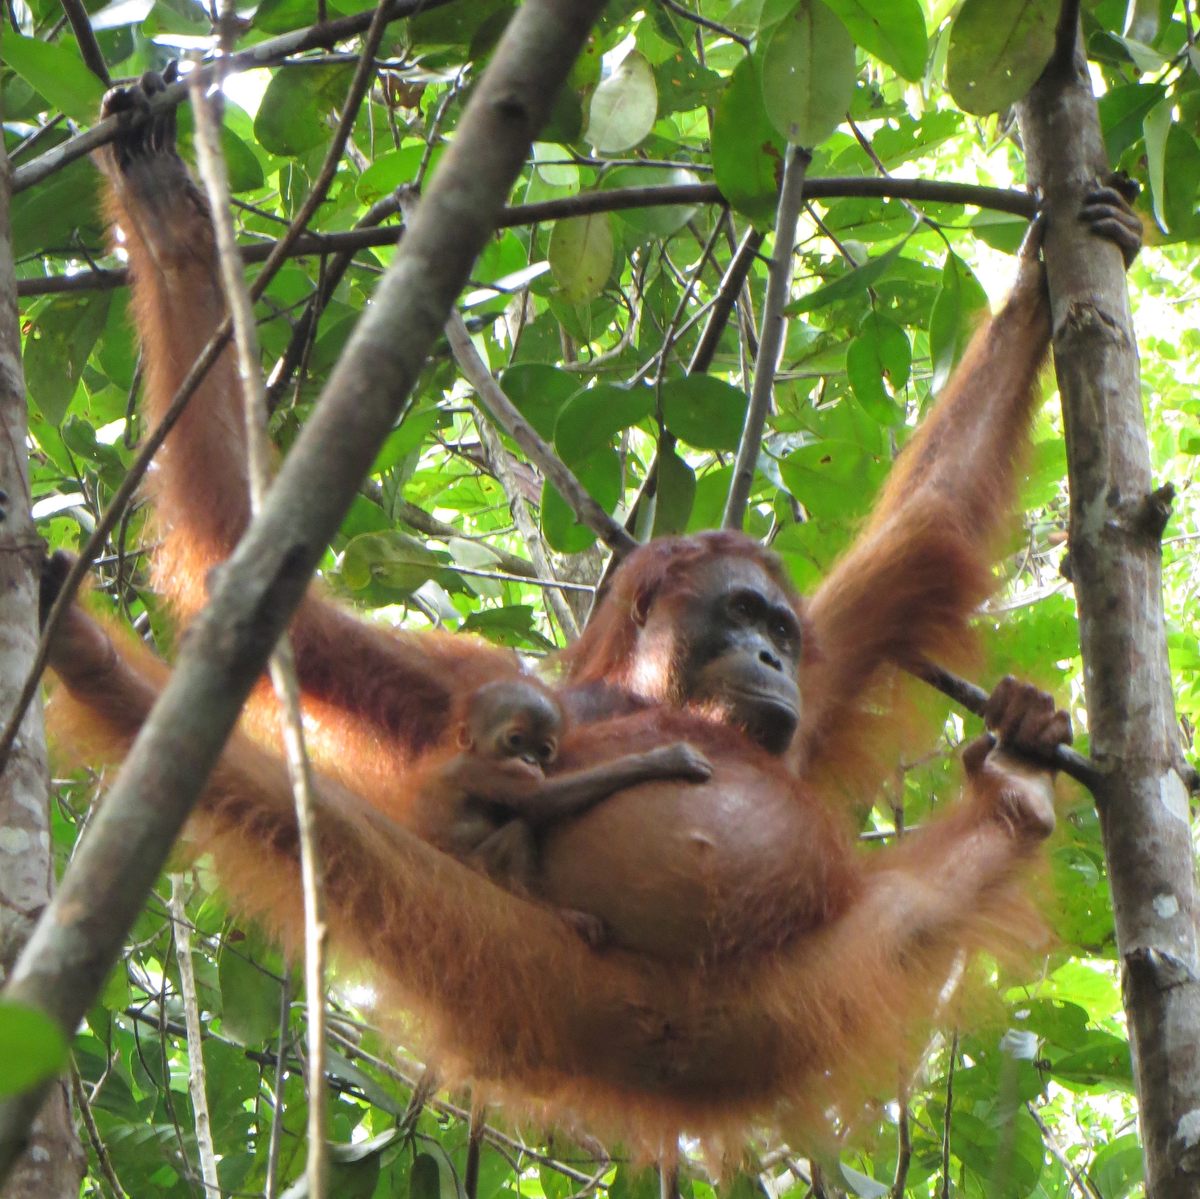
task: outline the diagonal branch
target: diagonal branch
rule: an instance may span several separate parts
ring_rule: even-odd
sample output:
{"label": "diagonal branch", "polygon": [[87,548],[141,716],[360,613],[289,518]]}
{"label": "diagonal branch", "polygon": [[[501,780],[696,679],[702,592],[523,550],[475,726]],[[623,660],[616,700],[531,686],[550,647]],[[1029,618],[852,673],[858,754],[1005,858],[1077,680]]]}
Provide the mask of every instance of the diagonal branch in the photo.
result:
{"label": "diagonal branch", "polygon": [[111,78],[104,57],[97,40],[87,11],[81,0],[61,0],[63,9],[79,47],[80,54],[85,64],[107,87],[111,85]]}

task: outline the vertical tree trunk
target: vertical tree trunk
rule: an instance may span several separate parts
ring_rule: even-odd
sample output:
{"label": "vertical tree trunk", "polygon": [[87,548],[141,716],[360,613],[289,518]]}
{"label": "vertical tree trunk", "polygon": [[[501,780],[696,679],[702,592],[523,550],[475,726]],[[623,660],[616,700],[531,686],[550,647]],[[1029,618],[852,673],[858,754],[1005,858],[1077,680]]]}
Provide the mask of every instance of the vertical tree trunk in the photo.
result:
{"label": "vertical tree trunk", "polygon": [[[0,724],[11,710],[34,657],[38,636],[38,578],[42,549],[31,519],[26,448],[27,426],[14,271],[9,230],[10,164],[0,141],[0,493],[0,665]],[[48,773],[40,705],[32,705],[6,767],[0,775],[0,985],[4,981],[49,897],[52,883],[52,862],[48,810]],[[82,1154],[71,1119],[66,1079],[57,1082],[32,1130],[29,1148],[4,1187],[4,1199],[52,1199],[78,1193],[82,1170]]]}
{"label": "vertical tree trunk", "polygon": [[1096,791],[1112,893],[1146,1164],[1147,1194],[1153,1199],[1193,1198],[1200,1189],[1200,987],[1195,918],[1198,910],[1188,803],[1189,771],[1182,757],[1167,660],[1161,592],[1160,538],[1171,491],[1154,492],[1141,400],[1137,354],[1119,251],[1092,236],[1075,217],[1082,198],[1108,170],[1086,65],[1079,54],[1046,72],[1019,110],[1031,181],[1043,190],[1050,219],[1044,246],[1053,312],[1055,365],[1064,408],[1071,497],[1070,564],[1077,597],[1092,755],[1106,775]]}

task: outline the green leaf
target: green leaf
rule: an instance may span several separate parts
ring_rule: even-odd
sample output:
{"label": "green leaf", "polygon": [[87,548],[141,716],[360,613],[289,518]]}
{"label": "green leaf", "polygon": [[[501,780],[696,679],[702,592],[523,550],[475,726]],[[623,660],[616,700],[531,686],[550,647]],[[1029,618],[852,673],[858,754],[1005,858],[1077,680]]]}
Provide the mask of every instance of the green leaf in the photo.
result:
{"label": "green leaf", "polygon": [[1123,1199],[1142,1184],[1144,1177],[1144,1158],[1137,1133],[1128,1133],[1113,1139],[1100,1147],[1087,1173],[1089,1179],[1103,1199]]}
{"label": "green leaf", "polygon": [[[261,163],[253,151],[240,136],[231,129],[228,118],[220,130],[220,144],[228,175],[230,191],[236,194],[261,188],[264,184],[264,177]],[[194,121],[191,106],[183,105],[178,115],[177,128],[180,150],[185,159],[194,155]],[[249,118],[242,112],[242,121],[247,131],[251,128]]]}
{"label": "green leaf", "polygon": [[[577,522],[573,513],[554,487],[548,481],[543,488],[541,515],[543,532],[550,547],[561,553],[578,553],[590,547],[595,540],[595,533]],[[607,445],[573,466],[574,473],[583,487],[601,507],[610,512],[615,508],[621,493],[621,465],[616,450]]]}
{"label": "green leaf", "polygon": [[695,472],[685,461],[672,451],[661,455],[658,464],[651,537],[671,536],[682,533],[686,530],[694,501],[697,486]]}
{"label": "green leaf", "polygon": [[[673,205],[621,210],[614,214],[620,222],[646,238],[667,238],[685,226],[698,210],[695,205]],[[694,184],[699,180],[694,173],[685,169],[628,166],[616,168],[605,175],[603,183],[604,190],[639,187]]]}
{"label": "green leaf", "polygon": [[701,449],[736,451],[742,433],[748,401],[745,392],[717,378],[706,375],[692,375],[662,385],[661,398],[664,421],[671,432],[688,444]]}
{"label": "green leaf", "polygon": [[244,955],[245,942],[237,952],[227,947],[220,955],[218,971],[222,1003],[221,1027],[223,1034],[247,1047],[256,1047],[273,1042],[278,1038],[280,1023],[280,983]]}
{"label": "green leaf", "polygon": [[868,413],[881,424],[891,426],[903,418],[903,409],[888,393],[883,378],[888,377],[893,392],[899,391],[907,381],[911,360],[911,349],[906,332],[892,320],[872,312],[864,321],[859,332],[847,349],[847,375],[856,398]]}
{"label": "green leaf", "polygon": [[1132,1066],[1129,1043],[1117,1037],[1094,1029],[1089,1031],[1087,1042],[1083,1047],[1057,1057],[1050,1062],[1049,1070],[1055,1079],[1072,1089],[1099,1087],[1113,1087],[1133,1092]]}
{"label": "green leaf", "polygon": [[11,217],[13,253],[18,260],[36,253],[72,245],[78,239],[100,242],[102,235],[96,198],[97,173],[93,165],[85,160],[77,160],[41,183],[14,196],[12,200]]}
{"label": "green leaf", "polygon": [[1058,0],[965,0],[951,27],[946,72],[947,86],[959,106],[969,113],[984,115],[1000,111],[1024,97],[1050,60],[1055,45],[1055,30],[1060,7]]}
{"label": "green leaf", "polygon": [[730,76],[715,112],[712,135],[712,155],[715,180],[722,194],[732,206],[758,224],[770,223],[775,213],[779,180],[786,144],[768,118],[764,104],[758,63],[748,56],[740,62]]}
{"label": "green leaf", "polygon": [[599,449],[607,447],[616,433],[647,419],[653,411],[654,399],[652,390],[647,387],[628,388],[610,384],[602,384],[578,393],[564,406],[555,426],[554,445],[563,461],[570,464],[580,461]]}
{"label": "green leaf", "polygon": [[0,52],[4,63],[31,85],[47,102],[51,108],[60,110],[71,119],[86,123],[95,120],[104,92],[104,84],[84,64],[77,49],[71,49],[68,41],[56,44],[16,35],[6,30]]}
{"label": "green leaf", "polygon": [[568,399],[580,390],[581,382],[580,376],[547,364],[537,363],[522,363],[509,368],[502,373],[499,380],[502,390],[544,440],[553,442],[557,419]]}
{"label": "green leaf", "polygon": [[255,133],[264,149],[281,156],[296,156],[325,144],[330,136],[324,118],[342,104],[350,81],[352,72],[347,68],[322,66],[292,66],[273,75],[264,94],[254,122]]}
{"label": "green leaf", "polygon": [[614,71],[598,85],[592,96],[584,138],[600,153],[615,153],[635,147],[650,133],[657,117],[657,88],[652,68],[643,55],[632,50]]}
{"label": "green leaf", "polygon": [[553,276],[566,300],[574,304],[582,303],[600,294],[612,271],[614,251],[614,240],[608,214],[600,213],[560,220],[555,225],[549,241],[548,256]]}
{"label": "green leaf", "polygon": [[0,999],[0,1059],[5,1065],[0,1071],[0,1095],[12,1095],[38,1084],[56,1074],[67,1063],[68,1051],[67,1042],[58,1026],[46,1014],[25,1005]]}
{"label": "green leaf", "polygon": [[41,312],[27,335],[25,345],[25,373],[29,397],[50,424],[59,425],[65,416],[91,351],[107,322],[110,297],[103,293],[80,293],[57,298]]}
{"label": "green leaf", "polygon": [[441,1195],[440,1173],[437,1159],[428,1153],[420,1153],[415,1157],[410,1173],[410,1199],[440,1199]]}
{"label": "green leaf", "polygon": [[883,472],[881,465],[857,443],[849,440],[829,438],[806,445],[792,452],[778,464],[780,473],[789,491],[815,518],[841,519],[866,510],[877,488]]}
{"label": "green leaf", "polygon": [[844,25],[821,0],[800,0],[789,16],[778,24],[766,45],[762,61],[762,89],[766,112],[777,131],[792,143],[810,149],[826,139],[844,119],[853,98],[856,75],[854,45]]}
{"label": "green leaf", "polygon": [[1200,229],[1200,211],[1197,204],[1197,194],[1200,189],[1200,145],[1192,134],[1180,124],[1172,123],[1167,137],[1164,172],[1165,182],[1165,197],[1163,203],[1163,213],[1166,225],[1173,237],[1193,238]]}
{"label": "green leaf", "polygon": [[882,4],[875,0],[825,0],[829,7],[842,21],[856,44],[894,69],[904,78],[913,81],[920,80],[924,72],[928,48],[924,11],[919,0],[889,0]]}
{"label": "green leaf", "polygon": [[1131,84],[1113,88],[1098,100],[1098,109],[1109,159],[1115,163],[1143,136],[1145,118],[1167,93],[1162,84]]}
{"label": "green leaf", "polygon": [[368,533],[354,538],[347,544],[341,560],[341,578],[350,590],[364,590],[374,582],[404,594],[410,594],[438,573],[446,563],[443,556],[427,548],[422,542],[403,532],[394,530],[380,533]]}
{"label": "green leaf", "polygon": [[415,180],[425,153],[424,143],[404,145],[400,149],[380,154],[359,177],[356,187],[356,195],[360,202],[368,205],[395,191],[401,185],[410,184]]}
{"label": "green leaf", "polygon": [[844,1162],[839,1162],[839,1169],[845,1181],[855,1193],[863,1199],[882,1199],[890,1193],[890,1187],[879,1182],[873,1178],[849,1166]]}
{"label": "green leaf", "polygon": [[1146,116],[1143,124],[1147,159],[1147,175],[1155,219],[1161,228],[1168,229],[1165,213],[1165,178],[1167,137],[1172,126],[1172,113],[1174,99],[1160,102]]}
{"label": "green leaf", "polygon": [[987,308],[986,294],[966,264],[953,253],[949,253],[942,273],[942,283],[931,312],[929,337],[933,371],[933,391],[938,393],[946,384],[954,367],[961,357],[974,331],[976,313]]}
{"label": "green leaf", "polygon": [[881,255],[870,259],[828,283],[821,286],[787,305],[784,312],[790,316],[809,312],[831,304],[843,301],[871,287],[885,275],[900,255],[910,234],[903,238]]}

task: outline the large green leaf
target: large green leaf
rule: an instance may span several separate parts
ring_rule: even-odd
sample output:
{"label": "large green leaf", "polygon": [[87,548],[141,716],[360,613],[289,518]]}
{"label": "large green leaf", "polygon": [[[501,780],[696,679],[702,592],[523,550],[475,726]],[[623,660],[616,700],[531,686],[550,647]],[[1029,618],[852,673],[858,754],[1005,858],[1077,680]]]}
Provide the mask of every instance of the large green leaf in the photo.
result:
{"label": "large green leaf", "polygon": [[965,0],[951,27],[946,73],[948,90],[966,112],[984,115],[1001,110],[1023,98],[1049,61],[1054,48],[1055,30],[1061,6],[1057,0]]}
{"label": "large green leaf", "polygon": [[665,383],[661,390],[661,402],[665,421],[669,429],[684,441],[696,448],[731,451],[736,450],[741,437],[748,400],[745,392],[717,378],[706,375],[694,375]]}
{"label": "large green leaf", "polygon": [[924,12],[920,0],[887,0],[886,4],[873,0],[824,0],[829,7],[842,21],[857,45],[892,67],[902,76],[912,82],[923,76],[928,49]]}
{"label": "large green leaf", "polygon": [[0,1096],[12,1095],[35,1085],[52,1076],[66,1064],[68,1055],[67,1043],[57,1025],[45,1014],[22,1004],[0,1000],[0,1060],[5,1064],[0,1071]]}
{"label": "large green leaf", "polygon": [[615,245],[609,216],[606,212],[566,219],[557,222],[551,235],[548,254],[551,270],[564,298],[574,304],[582,303],[598,295],[607,281],[612,270]]}
{"label": "large green leaf", "polygon": [[326,118],[341,105],[351,78],[351,70],[341,67],[297,65],[277,72],[272,78],[263,96],[254,124],[255,133],[264,149],[281,156],[294,156],[323,145],[329,136]]}
{"label": "large green leaf", "polygon": [[650,133],[657,116],[657,87],[652,68],[643,55],[631,50],[613,72],[599,84],[592,96],[584,138],[600,153],[615,153],[635,147]]}
{"label": "large green leaf", "polygon": [[716,182],[722,194],[732,206],[760,225],[770,222],[774,215],[780,175],[786,143],[769,119],[764,104],[758,63],[750,56],[740,62],[730,76],[715,112],[712,136],[712,157]]}
{"label": "large green leaf", "polygon": [[20,36],[8,29],[0,46],[0,58],[45,98],[49,105],[74,120],[89,123],[96,118],[104,90],[104,83],[88,69],[72,43],[57,44]]}
{"label": "large green leaf", "polygon": [[821,0],[801,0],[787,17],[776,26],[763,52],[761,74],[764,105],[773,126],[788,142],[811,149],[826,139],[844,119],[853,97],[856,71],[854,45],[844,25]]}

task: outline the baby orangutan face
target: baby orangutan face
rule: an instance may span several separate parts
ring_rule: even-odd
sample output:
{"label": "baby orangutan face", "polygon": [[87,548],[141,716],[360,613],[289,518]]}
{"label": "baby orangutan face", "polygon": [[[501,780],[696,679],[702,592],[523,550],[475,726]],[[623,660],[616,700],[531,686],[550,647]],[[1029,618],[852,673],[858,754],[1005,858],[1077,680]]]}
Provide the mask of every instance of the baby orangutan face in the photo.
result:
{"label": "baby orangutan face", "polygon": [[516,759],[543,770],[555,761],[564,721],[561,707],[553,697],[539,686],[523,680],[505,680],[484,685],[473,695],[461,735],[463,747],[491,760]]}

